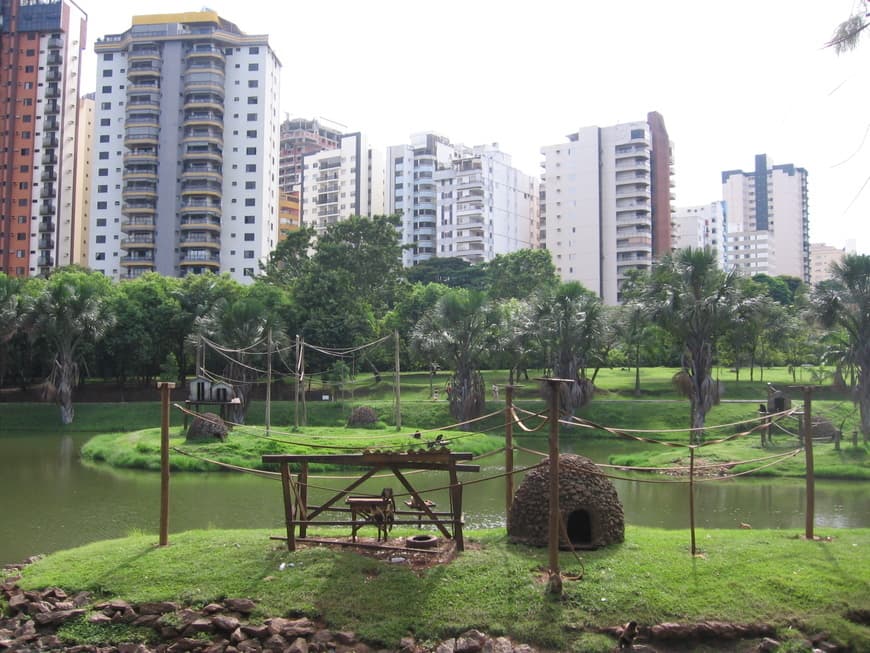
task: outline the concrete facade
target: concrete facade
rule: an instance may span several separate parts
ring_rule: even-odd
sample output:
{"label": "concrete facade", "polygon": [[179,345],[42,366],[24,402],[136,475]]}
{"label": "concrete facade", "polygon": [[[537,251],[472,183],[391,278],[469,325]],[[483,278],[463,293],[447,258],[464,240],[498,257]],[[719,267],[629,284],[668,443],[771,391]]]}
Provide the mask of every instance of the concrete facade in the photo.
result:
{"label": "concrete facade", "polygon": [[0,4],[0,271],[16,277],[47,275],[57,267],[79,262],[76,235],[80,230],[76,208],[80,202],[80,183],[76,141],[79,119],[81,56],[86,44],[87,15],[73,0],[7,0]]}
{"label": "concrete facade", "polygon": [[792,164],[774,165],[765,153],[755,156],[755,169],[750,172],[731,170],[722,173],[723,198],[728,214],[728,236],[726,244],[726,257],[729,265],[739,273],[748,276],[763,273],[773,276],[786,275],[797,277],[806,283],[810,282],[809,221],[807,171]]}
{"label": "concrete facade", "polygon": [[609,127],[585,127],[568,136],[567,142],[542,148],[543,162],[541,205],[541,242],[551,253],[556,269],[563,281],[577,281],[600,296],[606,304],[619,304],[621,285],[631,270],[648,271],[656,258],[671,250],[672,147],[660,115],[653,112],[643,121],[620,124]]}
{"label": "concrete facade", "polygon": [[724,202],[716,201],[708,204],[675,208],[672,218],[672,246],[674,250],[684,249],[690,247],[698,249],[708,248],[714,252],[719,267],[723,270],[728,270],[725,247],[728,225]]}
{"label": "concrete facade", "polygon": [[89,266],[115,279],[128,279],[153,271],[169,276],[225,271],[240,282],[249,283],[278,240],[278,199],[277,176],[279,137],[278,101],[280,64],[263,35],[247,35],[212,11],[206,11],[133,17],[133,26],[123,34],[107,36],[97,42],[97,113],[89,253]]}

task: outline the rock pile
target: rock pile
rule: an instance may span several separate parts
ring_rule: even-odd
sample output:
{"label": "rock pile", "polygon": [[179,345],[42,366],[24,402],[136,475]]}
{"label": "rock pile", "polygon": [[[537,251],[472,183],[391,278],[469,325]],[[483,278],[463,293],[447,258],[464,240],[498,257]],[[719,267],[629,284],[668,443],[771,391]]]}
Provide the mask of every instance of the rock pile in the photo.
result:
{"label": "rock pile", "polygon": [[[248,620],[256,605],[251,599],[231,598],[194,610],[172,602],[132,603],[118,599],[92,604],[91,593],[83,592],[71,596],[58,587],[38,591],[25,591],[17,586],[18,577],[13,576],[0,583],[1,596],[8,602],[9,617],[0,616],[0,652],[21,651],[64,650],[73,653],[173,653],[191,651],[197,653],[256,653],[273,651],[287,653],[535,653],[535,649],[525,645],[516,645],[506,638],[493,638],[473,630],[433,646],[419,643],[412,637],[403,638],[398,649],[391,651],[375,648],[359,641],[353,632],[332,630],[307,618],[269,618],[260,623]],[[65,643],[55,634],[62,624],[80,617],[95,625],[123,624],[148,628],[154,631],[153,643],[145,644],[136,642],[111,646],[79,645]]]}

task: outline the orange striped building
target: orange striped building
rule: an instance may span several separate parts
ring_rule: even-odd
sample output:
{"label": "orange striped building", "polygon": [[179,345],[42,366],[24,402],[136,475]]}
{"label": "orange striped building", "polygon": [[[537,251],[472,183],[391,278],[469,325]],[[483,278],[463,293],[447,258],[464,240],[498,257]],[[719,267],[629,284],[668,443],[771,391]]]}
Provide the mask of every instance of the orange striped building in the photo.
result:
{"label": "orange striped building", "polygon": [[76,205],[81,199],[76,178],[76,133],[78,126],[82,52],[86,44],[86,13],[71,0],[0,0],[0,271],[18,277],[45,275],[55,267],[81,261],[81,239],[76,237]]}

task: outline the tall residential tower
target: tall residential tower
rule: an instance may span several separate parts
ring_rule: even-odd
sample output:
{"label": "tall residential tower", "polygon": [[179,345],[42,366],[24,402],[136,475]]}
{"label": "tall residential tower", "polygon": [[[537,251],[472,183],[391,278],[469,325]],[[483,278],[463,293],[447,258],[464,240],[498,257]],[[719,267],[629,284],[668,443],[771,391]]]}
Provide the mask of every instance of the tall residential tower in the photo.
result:
{"label": "tall residential tower", "polygon": [[773,165],[765,153],[755,156],[755,169],[749,173],[738,170],[722,172],[723,199],[728,213],[729,226],[726,255],[728,262],[737,272],[748,276],[763,273],[773,276],[784,275],[795,276],[806,283],[810,283],[810,257],[807,171],[792,164]]}
{"label": "tall residential tower", "polygon": [[542,148],[544,169],[541,198],[541,225],[542,245],[550,251],[558,273],[564,281],[577,281],[598,294],[608,305],[620,302],[620,288],[630,270],[648,270],[655,260],[671,251],[672,149],[661,115],[652,111],[645,121],[628,123],[607,127],[586,127],[568,136],[568,142]]}
{"label": "tall residential tower", "polygon": [[89,253],[90,266],[116,279],[133,278],[152,270],[168,276],[225,271],[239,281],[249,281],[278,241],[279,63],[264,35],[247,35],[211,10],[188,13],[136,16],[129,31],[104,37],[95,45],[98,61],[94,166]]}
{"label": "tall residential tower", "polygon": [[78,155],[76,145],[79,116],[81,57],[86,38],[86,15],[73,0],[0,0],[0,271],[16,277],[46,275],[55,267],[80,262],[81,241],[75,237],[82,227],[76,224],[80,184],[76,176]]}

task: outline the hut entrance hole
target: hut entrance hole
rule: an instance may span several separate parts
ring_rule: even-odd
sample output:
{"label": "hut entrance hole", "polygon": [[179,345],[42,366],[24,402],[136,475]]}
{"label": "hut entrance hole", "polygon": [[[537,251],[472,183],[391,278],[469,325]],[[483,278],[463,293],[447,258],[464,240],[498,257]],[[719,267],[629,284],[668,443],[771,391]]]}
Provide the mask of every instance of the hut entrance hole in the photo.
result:
{"label": "hut entrance hole", "polygon": [[586,510],[578,509],[570,513],[567,520],[566,528],[569,541],[573,544],[591,544],[592,540],[592,529],[590,515]]}

